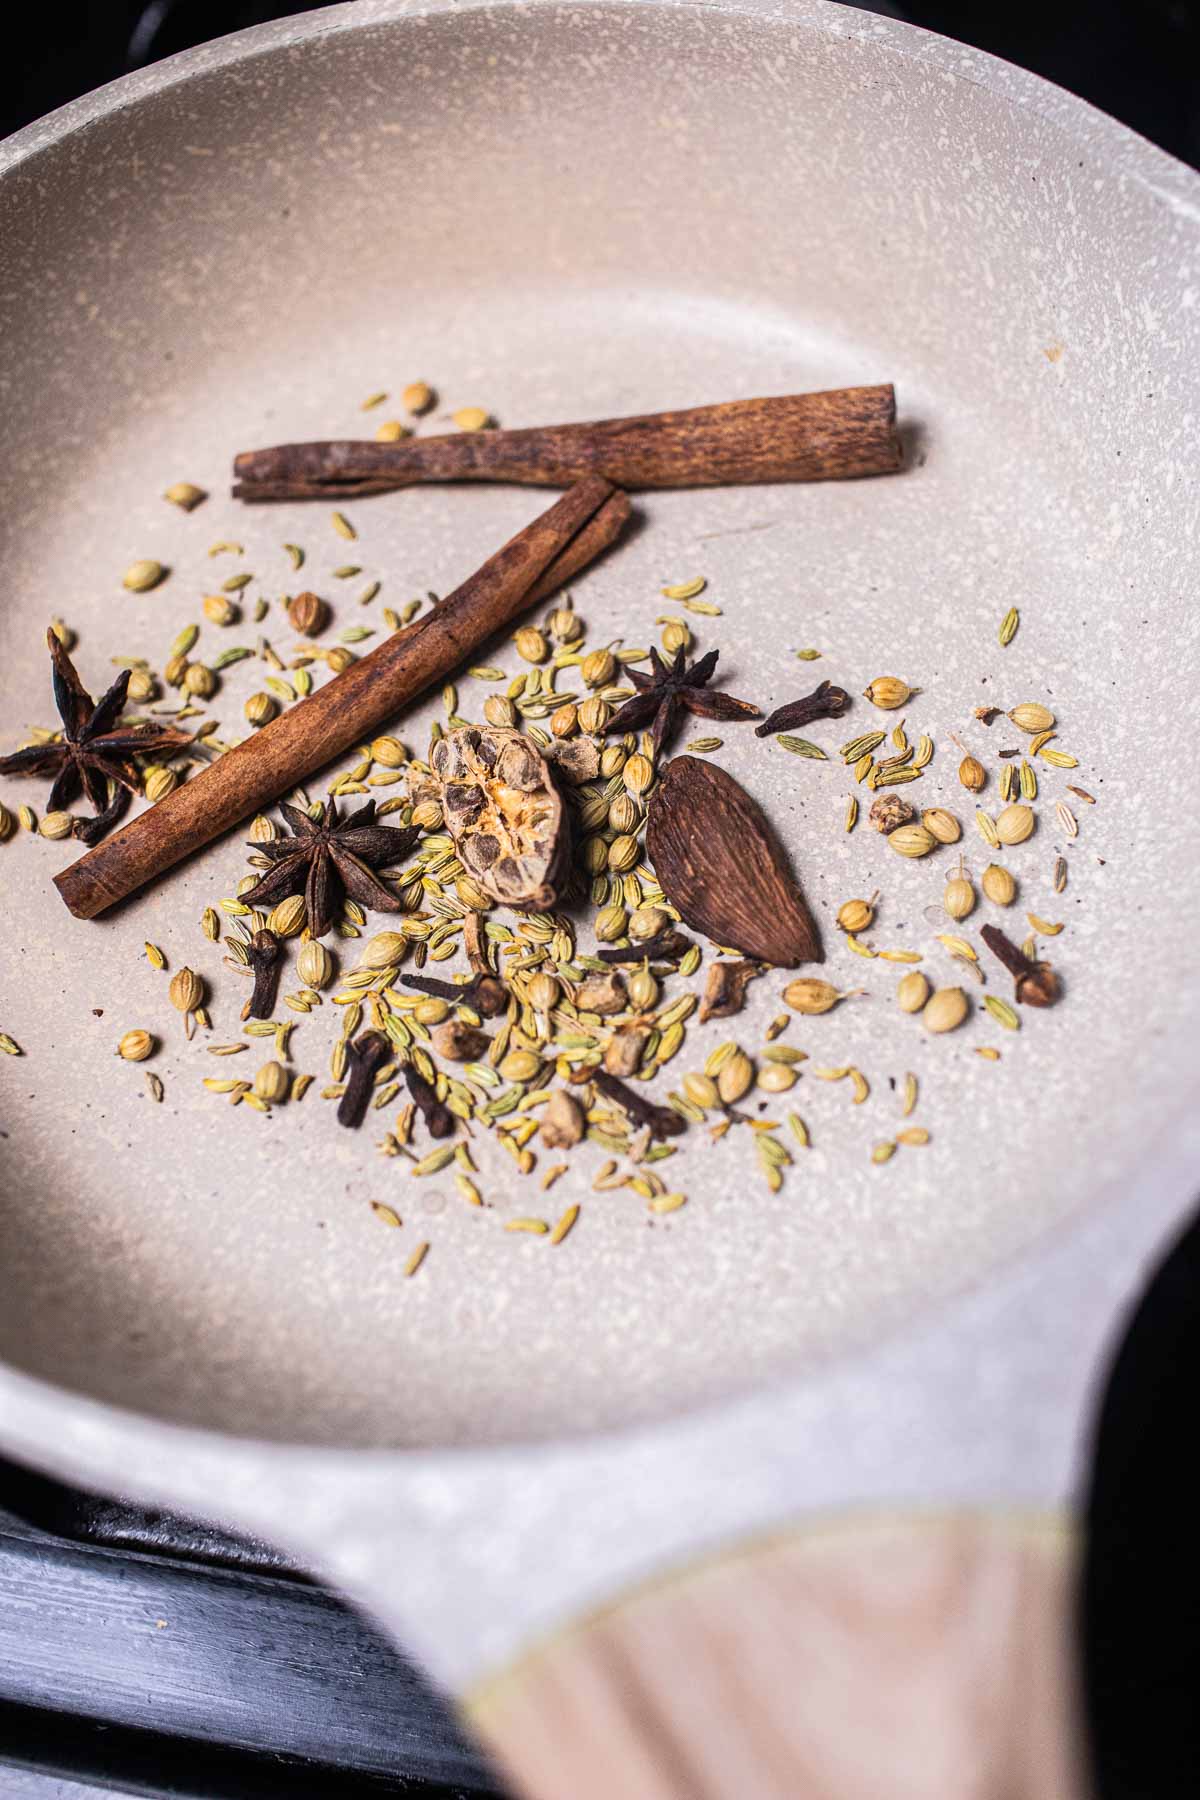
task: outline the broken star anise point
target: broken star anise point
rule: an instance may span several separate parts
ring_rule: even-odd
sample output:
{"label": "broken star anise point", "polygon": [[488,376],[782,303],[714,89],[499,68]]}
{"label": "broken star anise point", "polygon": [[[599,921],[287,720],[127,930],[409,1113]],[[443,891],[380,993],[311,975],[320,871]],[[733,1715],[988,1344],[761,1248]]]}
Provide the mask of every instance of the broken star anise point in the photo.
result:
{"label": "broken star anise point", "polygon": [[759,707],[707,686],[716,670],[719,653],[715,648],[689,666],[685,662],[685,650],[681,647],[668,664],[654,647],[650,653],[652,673],[648,674],[627,666],[625,673],[639,691],[615,711],[605,729],[610,733],[633,731],[650,725],[653,750],[656,755],[671,739],[684,713],[725,722],[760,717]]}
{"label": "broken star anise point", "polygon": [[125,812],[132,794],[142,791],[141,776],[134,757],[182,748],[192,740],[179,728],[148,724],[121,726],[131,670],[123,670],[97,704],[83,686],[71,658],[53,630],[47,630],[54,696],[64,726],[61,737],[28,746],[0,760],[0,774],[53,774],[55,778],[47,802],[47,811],[64,809],[81,791],[95,810],[94,818],[73,818],[71,834],[89,844],[96,844]]}
{"label": "broken star anise point", "polygon": [[420,835],[417,827],[395,828],[375,823],[374,799],[343,818],[333,798],[324,804],[319,819],[285,801],[279,807],[292,833],[291,837],[252,846],[274,865],[240,898],[251,907],[271,905],[294,894],[304,893],[308,928],[314,938],[324,936],[331,928],[345,893],[367,909],[392,912],[402,910],[402,901],[379,880],[375,869],[402,860]]}

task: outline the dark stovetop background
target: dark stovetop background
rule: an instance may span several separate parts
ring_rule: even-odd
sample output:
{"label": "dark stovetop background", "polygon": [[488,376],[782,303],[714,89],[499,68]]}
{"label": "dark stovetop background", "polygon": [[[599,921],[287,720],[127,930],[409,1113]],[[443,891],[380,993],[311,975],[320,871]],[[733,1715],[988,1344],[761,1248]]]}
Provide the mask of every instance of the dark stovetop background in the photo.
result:
{"label": "dark stovetop background", "polygon": [[[1200,165],[1200,0],[1047,0],[1037,9],[988,0],[882,0],[872,10],[895,13],[1023,65],[1079,93],[1184,160]],[[143,4],[80,5],[52,3],[41,11],[19,55],[10,48],[0,72],[0,136],[127,70],[200,42],[275,17],[315,9],[298,6],[193,0],[143,0]]]}
{"label": "dark stovetop background", "polygon": [[[283,1565],[267,1547],[233,1543],[203,1528],[88,1499],[0,1462],[0,1800],[99,1800],[103,1792],[201,1800],[409,1795],[411,1800],[486,1800],[498,1787],[461,1739],[440,1701],[367,1623]],[[1177,1421],[1194,1417],[1195,1371],[1200,1362],[1200,1231],[1193,1229],[1170,1261],[1117,1366],[1089,1507],[1090,1548],[1083,1593],[1085,1659],[1100,1800],[1173,1800],[1200,1792],[1199,1687],[1200,1600],[1194,1530],[1195,1494]],[[1036,14],[1011,4],[876,0],[875,7],[989,50],[1074,90],[1184,160],[1200,166],[1200,0],[1047,0]],[[153,0],[148,5],[49,5],[23,19],[28,38],[0,64],[0,136],[118,75],[195,43],[309,7]]]}

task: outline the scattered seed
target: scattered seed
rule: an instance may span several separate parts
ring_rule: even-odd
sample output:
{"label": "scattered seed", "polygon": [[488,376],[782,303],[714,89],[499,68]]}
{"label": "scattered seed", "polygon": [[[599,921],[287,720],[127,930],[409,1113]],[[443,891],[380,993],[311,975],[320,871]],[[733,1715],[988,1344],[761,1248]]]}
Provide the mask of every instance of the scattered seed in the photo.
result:
{"label": "scattered seed", "polygon": [[1010,1004],[998,996],[990,994],[984,997],[984,1005],[989,1014],[1004,1028],[1014,1031],[1020,1029],[1020,1017]]}
{"label": "scattered seed", "polygon": [[[1056,817],[1061,828],[1067,838],[1073,839],[1078,836],[1078,822],[1074,814],[1065,802],[1060,801],[1056,803]],[[1088,796],[1089,803],[1093,803],[1090,796]],[[1071,790],[1076,793],[1080,790]]]}
{"label": "scattered seed", "polygon": [[998,640],[1001,647],[1006,647],[1011,643],[1017,632],[1020,621],[1020,615],[1017,607],[1010,607],[1004,616],[999,631]]}
{"label": "scattered seed", "polygon": [[410,1277],[416,1274],[427,1256],[430,1246],[427,1240],[416,1246],[405,1265],[403,1272],[406,1277]]}

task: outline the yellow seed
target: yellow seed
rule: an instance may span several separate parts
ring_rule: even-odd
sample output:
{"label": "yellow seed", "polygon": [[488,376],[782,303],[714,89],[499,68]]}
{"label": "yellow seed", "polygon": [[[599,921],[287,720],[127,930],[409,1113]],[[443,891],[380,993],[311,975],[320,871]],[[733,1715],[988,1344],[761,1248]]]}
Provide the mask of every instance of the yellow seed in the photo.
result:
{"label": "yellow seed", "polygon": [[763,1092],[778,1093],[786,1092],[794,1086],[797,1078],[795,1070],[786,1064],[778,1062],[769,1062],[758,1072],[757,1085]]}
{"label": "yellow seed", "polygon": [[586,685],[593,688],[603,687],[612,681],[617,669],[616,660],[611,651],[603,649],[592,652],[585,656],[580,667],[580,673]]}
{"label": "yellow seed", "polygon": [[904,681],[894,676],[881,676],[872,680],[863,694],[879,710],[894,710],[906,704],[913,691]]}
{"label": "yellow seed", "polygon": [[650,759],[644,755],[637,753],[628,757],[623,767],[622,778],[626,789],[633,797],[639,797],[646,792],[653,780],[654,772]]}
{"label": "yellow seed", "polygon": [[155,803],[174,790],[178,783],[178,773],[173,769],[159,765],[145,769],[143,780],[144,793],[148,801]]}
{"label": "yellow seed", "polygon": [[1022,803],[1015,803],[1003,809],[995,821],[995,831],[999,842],[1007,846],[1016,845],[1027,840],[1035,829],[1036,816],[1031,807]]}
{"label": "yellow seed", "polygon": [[380,423],[376,428],[374,434],[375,440],[381,442],[393,442],[400,441],[412,435],[410,429],[398,420],[387,420]]}
{"label": "yellow seed", "polygon": [[961,827],[956,817],[946,809],[934,808],[922,812],[922,823],[939,843],[948,844],[958,841],[961,836]]}
{"label": "yellow seed", "polygon": [[164,491],[163,498],[186,512],[190,512],[207,497],[206,491],[192,483],[186,482],[179,482],[173,484]]}
{"label": "yellow seed", "polygon": [[624,834],[614,839],[607,849],[607,860],[609,868],[616,872],[624,872],[632,869],[640,859],[640,844],[635,836]]}
{"label": "yellow seed", "polygon": [[220,936],[220,919],[214,908],[208,906],[202,915],[201,926],[205,936],[211,941],[217,941]]}
{"label": "yellow seed", "polygon": [[211,623],[223,627],[234,623],[240,616],[240,611],[236,604],[224,595],[219,594],[205,596],[202,601],[202,610]]}
{"label": "yellow seed", "polygon": [[415,1275],[422,1265],[428,1253],[430,1246],[428,1241],[423,1241],[415,1247],[404,1267],[403,1273],[407,1278]]}
{"label": "yellow seed", "polygon": [[938,842],[933,833],[924,825],[913,822],[902,825],[888,835],[886,841],[893,851],[909,859],[920,858],[932,851]]}
{"label": "yellow seed", "polygon": [[969,1012],[969,1002],[965,991],[957,986],[936,991],[923,1010],[922,1021],[926,1029],[932,1033],[939,1034],[956,1029],[965,1021]]}
{"label": "yellow seed", "polygon": [[673,601],[683,601],[694,598],[705,590],[707,583],[705,577],[695,577],[683,582],[664,586],[660,591],[663,597]]}
{"label": "yellow seed", "polygon": [[852,899],[842,904],[836,916],[836,923],[844,931],[856,934],[868,929],[874,919],[874,900]]}
{"label": "yellow seed", "polygon": [[966,918],[974,908],[976,903],[976,894],[973,884],[964,876],[960,875],[951,879],[946,885],[943,896],[943,907],[948,916],[956,921]]}
{"label": "yellow seed", "polygon": [[331,515],[331,523],[337,535],[347,540],[355,540],[357,536],[356,530],[344,514],[339,511],[334,511]]}
{"label": "yellow seed", "polygon": [[423,380],[419,380],[407,385],[402,392],[401,403],[407,413],[418,416],[430,409],[435,400],[435,395],[428,383]]}
{"label": "yellow seed", "polygon": [[868,959],[874,959],[878,953],[868,945],[859,941],[853,933],[848,933],[846,937],[846,947],[853,953]]}
{"label": "yellow seed", "polygon": [[986,771],[982,763],[973,755],[967,754],[960,763],[958,773],[961,784],[971,792],[980,792],[986,784]]}
{"label": "yellow seed", "polygon": [[895,1152],[896,1146],[895,1142],[890,1140],[884,1140],[876,1143],[871,1151],[871,1162],[880,1165],[887,1162]]}
{"label": "yellow seed", "polygon": [[171,1003],[178,1011],[185,1014],[194,1010],[202,1004],[204,988],[202,979],[189,967],[184,966],[173,976],[168,989],[168,996]]}
{"label": "yellow seed", "polygon": [[1072,769],[1078,767],[1078,759],[1068,753],[1052,748],[1045,748],[1040,751],[1043,760],[1052,766],[1065,769]]}
{"label": "yellow seed", "polygon": [[1004,616],[999,629],[998,640],[1001,647],[1007,647],[1013,639],[1019,627],[1020,617],[1018,609],[1014,607],[1010,607]]}
{"label": "yellow seed", "polygon": [[748,1092],[754,1080],[754,1068],[750,1059],[742,1050],[735,1048],[733,1053],[723,1065],[717,1075],[717,1087],[720,1100],[727,1105],[735,1102]]}
{"label": "yellow seed", "polygon": [[491,415],[487,410],[479,407],[464,407],[454,412],[452,416],[453,422],[460,432],[477,432],[486,428],[491,421]]}
{"label": "yellow seed", "polygon": [[1029,923],[1037,933],[1047,936],[1057,936],[1064,928],[1064,922],[1052,923],[1031,912],[1026,915]]}
{"label": "yellow seed", "polygon": [[505,1221],[504,1226],[505,1231],[542,1235],[549,1234],[550,1228],[546,1221],[532,1217],[517,1217]]}
{"label": "yellow seed", "polygon": [[153,1053],[155,1041],[151,1034],[143,1029],[134,1029],[124,1034],[118,1042],[118,1053],[122,1059],[134,1062],[144,1061]]}
{"label": "yellow seed", "polygon": [[914,1073],[910,1072],[905,1074],[902,1104],[902,1116],[910,1116],[916,1105],[918,1094],[918,1079]]}
{"label": "yellow seed", "polygon": [[305,925],[307,917],[306,904],[303,895],[292,895],[277,903],[268,915],[267,928],[279,937],[288,938],[299,936]]}
{"label": "yellow seed", "polygon": [[536,627],[527,626],[519,628],[513,639],[518,655],[524,660],[532,664],[541,664],[549,656],[550,646],[544,634]]}
{"label": "yellow seed", "polygon": [[870,1091],[869,1083],[860,1070],[852,1066],[849,1071],[849,1077],[853,1091],[853,1104],[862,1104],[869,1097]]}
{"label": "yellow seed", "polygon": [[844,997],[831,983],[817,978],[798,978],[787,985],[783,991],[782,999],[792,1009],[803,1014],[818,1015],[828,1012]]}
{"label": "yellow seed", "polygon": [[976,952],[966,938],[952,934],[937,934],[940,942],[955,956],[970,962],[978,962],[978,957]]}
{"label": "yellow seed", "polygon": [[168,572],[165,566],[153,559],[143,559],[131,564],[122,578],[122,584],[127,590],[140,593],[152,590],[162,582]]}
{"label": "yellow seed", "polygon": [[144,946],[145,954],[152,967],[158,970],[166,969],[166,957],[160,947],[146,940]]}
{"label": "yellow seed", "polygon": [[1056,722],[1054,714],[1042,704],[1029,702],[1021,704],[1010,710],[1007,716],[1011,722],[1021,730],[1032,735],[1052,729]]}
{"label": "yellow seed", "polygon": [[684,1076],[681,1084],[684,1095],[692,1104],[706,1110],[717,1107],[721,1101],[717,1084],[709,1075],[693,1072]]}
{"label": "yellow seed", "polygon": [[911,1127],[901,1130],[897,1135],[897,1143],[907,1146],[923,1146],[928,1144],[930,1140],[930,1134],[925,1128],[917,1127]]}
{"label": "yellow seed", "polygon": [[659,1214],[669,1213],[678,1210],[687,1203],[687,1196],[682,1193],[668,1193],[651,1199],[648,1203],[649,1210]]}
{"label": "yellow seed", "polygon": [[[578,1219],[580,1208],[578,1204],[572,1204],[566,1208],[550,1232],[549,1237],[550,1244],[560,1244],[569,1233]],[[543,1190],[550,1184],[544,1176],[542,1183]]]}
{"label": "yellow seed", "polygon": [[848,799],[845,817],[844,830],[848,833],[853,831],[858,820],[859,807],[857,798],[852,795]]}
{"label": "yellow seed", "polygon": [[981,885],[986,898],[996,904],[1007,906],[1014,901],[1016,893],[1016,882],[1010,871],[1001,865],[992,863],[986,867],[981,878]]}
{"label": "yellow seed", "polygon": [[989,1061],[997,1061],[1001,1060],[1001,1054],[999,1050],[989,1046],[978,1046],[975,1053],[982,1058]]}
{"label": "yellow seed", "polygon": [[253,1091],[260,1099],[269,1102],[280,1102],[286,1099],[290,1085],[290,1078],[287,1072],[278,1061],[269,1061],[260,1067],[254,1078]]}
{"label": "yellow seed", "polygon": [[991,848],[998,848],[1000,844],[1000,839],[998,835],[996,825],[989,815],[981,810],[977,810],[975,816],[975,823],[980,835]]}
{"label": "yellow seed", "polygon": [[1014,1031],[1020,1029],[1020,1017],[1011,1005],[997,995],[987,995],[984,1000],[985,1008],[994,1019],[1005,1028]]}
{"label": "yellow seed", "polygon": [[60,840],[70,835],[72,828],[72,819],[70,814],[64,811],[53,811],[44,815],[38,828],[40,835],[51,840]]}
{"label": "yellow seed", "polygon": [[268,693],[256,692],[248,697],[244,704],[243,710],[246,720],[255,727],[265,725],[275,717],[278,711],[278,703]]}
{"label": "yellow seed", "polygon": [[787,1116],[788,1125],[794,1137],[801,1146],[807,1148],[811,1147],[811,1139],[807,1126],[798,1114],[790,1112]]}

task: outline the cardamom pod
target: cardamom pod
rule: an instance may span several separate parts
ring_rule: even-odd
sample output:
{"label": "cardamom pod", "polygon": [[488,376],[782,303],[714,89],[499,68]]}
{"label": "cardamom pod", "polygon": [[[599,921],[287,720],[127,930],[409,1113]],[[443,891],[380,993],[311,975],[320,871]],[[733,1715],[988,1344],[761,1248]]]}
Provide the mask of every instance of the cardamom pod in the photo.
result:
{"label": "cardamom pod", "polygon": [[649,805],[646,848],[664,894],[693,929],[756,960],[783,967],[824,959],[817,929],[801,891],[789,871],[784,852],[758,805],[722,767],[684,754],[670,760]]}

